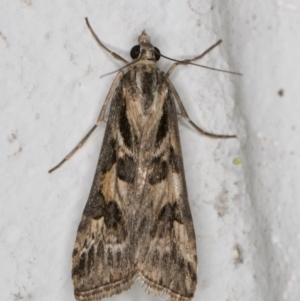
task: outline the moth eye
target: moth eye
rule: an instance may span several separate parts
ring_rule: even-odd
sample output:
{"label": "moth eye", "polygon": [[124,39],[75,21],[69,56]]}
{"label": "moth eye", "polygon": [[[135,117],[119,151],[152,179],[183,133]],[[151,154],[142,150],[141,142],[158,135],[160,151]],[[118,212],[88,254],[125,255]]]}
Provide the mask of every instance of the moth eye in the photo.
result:
{"label": "moth eye", "polygon": [[131,58],[134,59],[138,58],[138,57],[140,53],[140,47],[141,46],[137,45],[135,46],[131,49],[130,54]]}
{"label": "moth eye", "polygon": [[155,53],[155,58],[157,62],[160,58],[160,50],[158,48],[154,47]]}

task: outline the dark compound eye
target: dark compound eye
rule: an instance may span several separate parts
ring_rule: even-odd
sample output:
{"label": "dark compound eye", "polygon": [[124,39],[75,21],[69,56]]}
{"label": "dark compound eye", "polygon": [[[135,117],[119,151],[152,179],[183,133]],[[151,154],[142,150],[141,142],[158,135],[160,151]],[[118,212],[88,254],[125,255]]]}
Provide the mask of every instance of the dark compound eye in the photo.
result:
{"label": "dark compound eye", "polygon": [[137,45],[133,47],[130,52],[130,55],[132,59],[137,59],[139,57],[140,51],[140,47],[141,46]]}
{"label": "dark compound eye", "polygon": [[155,53],[155,58],[157,62],[160,58],[160,50],[158,48],[154,47]]}

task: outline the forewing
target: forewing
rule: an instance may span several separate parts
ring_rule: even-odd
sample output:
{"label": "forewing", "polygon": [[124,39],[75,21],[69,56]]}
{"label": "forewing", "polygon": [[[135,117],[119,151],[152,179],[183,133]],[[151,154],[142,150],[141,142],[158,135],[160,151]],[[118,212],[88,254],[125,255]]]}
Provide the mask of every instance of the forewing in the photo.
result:
{"label": "forewing", "polygon": [[193,297],[197,282],[197,259],[194,229],[188,199],[178,130],[177,115],[174,100],[174,96],[165,78],[166,89],[161,117],[158,123],[152,152],[152,159],[148,167],[147,181],[143,195],[143,208],[137,229],[139,236],[139,251],[137,256],[140,279],[145,283],[150,291],[158,294],[165,293],[169,296],[170,300],[177,301],[189,300]]}
{"label": "forewing", "polygon": [[[122,79],[118,85],[112,98],[111,107],[96,172],[89,197],[78,229],[73,255],[73,263],[72,276],[76,300],[99,300],[128,289],[133,282],[134,274],[134,267],[129,239],[129,228],[125,202],[127,201],[122,197],[118,183],[117,173],[118,149],[122,148],[118,134],[120,118],[120,114],[123,106]],[[126,194],[128,187],[126,183],[122,186],[123,195]]]}

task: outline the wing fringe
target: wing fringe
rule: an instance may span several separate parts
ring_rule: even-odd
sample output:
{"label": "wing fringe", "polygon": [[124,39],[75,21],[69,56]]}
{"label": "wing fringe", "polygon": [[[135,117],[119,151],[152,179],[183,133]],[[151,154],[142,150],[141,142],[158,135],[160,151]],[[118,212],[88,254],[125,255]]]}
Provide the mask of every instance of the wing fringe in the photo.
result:
{"label": "wing fringe", "polygon": [[74,292],[76,300],[81,301],[98,301],[104,298],[107,298],[120,293],[129,289],[134,282],[136,277],[136,272],[131,272],[133,273],[129,274],[127,278],[116,282],[107,284],[107,285],[96,288],[91,290],[85,291],[81,291],[75,290]]}
{"label": "wing fringe", "polygon": [[166,295],[167,299],[167,301],[190,301],[194,296],[189,297],[185,297],[180,295],[179,294],[172,291],[168,288],[160,285],[152,281],[144,276],[143,274],[139,273],[136,277],[136,279],[138,279],[142,285],[146,290],[146,291],[155,295],[158,296]]}

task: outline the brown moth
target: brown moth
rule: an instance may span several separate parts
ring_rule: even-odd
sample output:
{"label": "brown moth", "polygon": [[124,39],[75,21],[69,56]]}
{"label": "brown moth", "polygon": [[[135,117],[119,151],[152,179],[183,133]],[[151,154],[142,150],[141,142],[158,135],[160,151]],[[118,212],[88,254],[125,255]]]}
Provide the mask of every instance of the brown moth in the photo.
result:
{"label": "brown moth", "polygon": [[220,41],[201,55],[191,60],[176,61],[166,74],[159,70],[156,64],[160,56],[159,50],[151,45],[149,37],[144,30],[138,39],[139,45],[133,47],[131,51],[133,62],[129,64],[126,60],[106,48],[97,37],[86,19],[87,25],[100,46],[110,53],[113,57],[126,63],[127,72],[119,71],[108,94],[96,124],[73,151],[61,162],[49,172],[59,167],[75,153],[103,120],[107,105],[111,101],[111,106],[99,159],[90,194],[79,225],[73,253],[73,263],[72,276],[76,300],[89,301],[97,301],[129,289],[136,279],[140,280],[150,292],[160,295],[165,294],[170,301],[187,301],[193,298],[197,283],[197,258],[195,236],[187,193],[178,128],[175,101],[178,103],[182,116],[201,133],[212,137],[223,138],[230,138],[235,136],[213,134],[203,131],[190,120],[175,89],[168,77],[178,64],[187,64],[198,59],[220,43]]}

